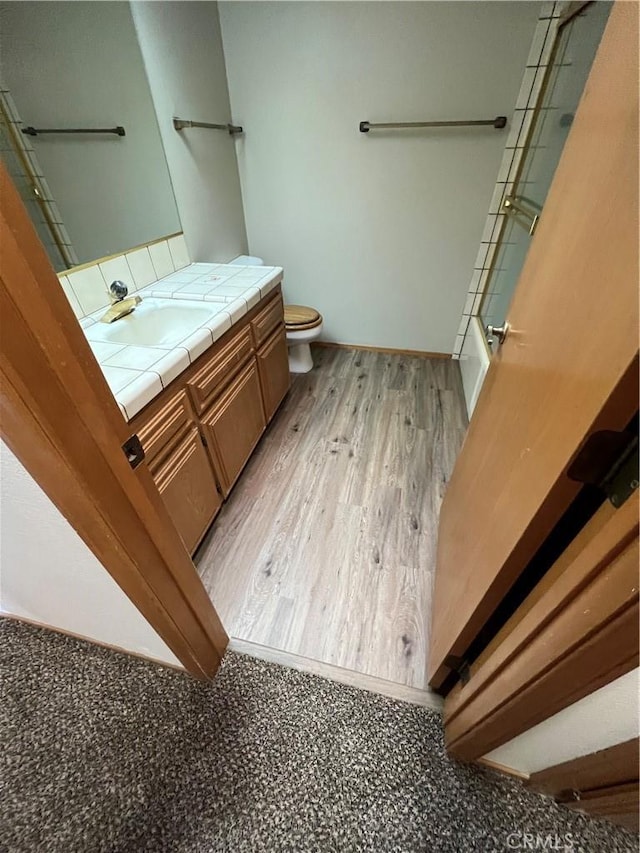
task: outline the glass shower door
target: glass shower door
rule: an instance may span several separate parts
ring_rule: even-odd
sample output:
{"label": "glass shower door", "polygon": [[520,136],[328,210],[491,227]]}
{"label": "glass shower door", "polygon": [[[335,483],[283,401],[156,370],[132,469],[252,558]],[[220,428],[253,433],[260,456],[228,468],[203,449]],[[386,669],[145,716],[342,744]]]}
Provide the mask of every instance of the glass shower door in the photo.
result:
{"label": "glass shower door", "polygon": [[576,9],[570,10],[561,23],[554,50],[530,131],[525,153],[511,194],[503,200],[502,211],[506,214],[480,309],[480,316],[490,345],[498,342],[505,323],[510,302],[543,207],[604,29],[612,3],[599,2],[579,3]]}

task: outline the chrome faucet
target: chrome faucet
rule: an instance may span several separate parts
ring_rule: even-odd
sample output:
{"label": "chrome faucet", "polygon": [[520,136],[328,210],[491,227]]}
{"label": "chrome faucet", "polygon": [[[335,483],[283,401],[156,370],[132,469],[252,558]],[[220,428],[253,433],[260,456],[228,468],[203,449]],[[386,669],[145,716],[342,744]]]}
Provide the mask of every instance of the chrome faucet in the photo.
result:
{"label": "chrome faucet", "polygon": [[126,284],[119,280],[114,280],[109,287],[109,293],[112,303],[122,301],[128,294],[128,288]]}
{"label": "chrome faucet", "polygon": [[111,306],[100,319],[101,322],[107,323],[111,323],[131,313],[142,300],[140,296],[136,296],[128,298],[128,287],[124,282],[117,280],[112,282],[109,288],[108,294],[111,301]]}

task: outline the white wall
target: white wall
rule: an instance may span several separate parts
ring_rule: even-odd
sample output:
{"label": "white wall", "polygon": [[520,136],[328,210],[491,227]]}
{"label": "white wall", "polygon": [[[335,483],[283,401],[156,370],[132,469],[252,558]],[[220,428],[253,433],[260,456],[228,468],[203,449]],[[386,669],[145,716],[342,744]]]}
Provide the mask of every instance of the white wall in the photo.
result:
{"label": "white wall", "polygon": [[472,317],[469,326],[459,358],[462,381],[468,417],[471,418],[488,368],[490,360],[485,343],[481,322],[478,317]]}
{"label": "white wall", "polygon": [[546,768],[627,741],[640,735],[639,714],[639,672],[637,668],[571,705],[502,746],[488,754],[486,758],[508,767],[530,774]]}
{"label": "white wall", "polygon": [[126,136],[39,136],[31,140],[81,264],[181,230],[163,148],[130,10],[125,2],[11,2],[0,5],[0,47],[3,75],[25,124],[40,127],[125,127]]}
{"label": "white wall", "polygon": [[217,7],[215,2],[166,2],[132,2],[131,7],[149,81],[187,244],[193,261],[227,261],[248,251],[235,147],[238,143],[225,132],[208,129],[188,129],[178,132],[173,128],[172,117],[215,123],[232,123]]}
{"label": "white wall", "polygon": [[286,300],[315,306],[325,317],[325,337],[337,341],[451,353],[489,203],[508,132],[482,129],[358,133],[359,120],[375,121],[483,118],[512,114],[540,5],[536,3],[370,2],[224,2],[219,5],[234,120],[244,126],[247,134],[237,145],[250,251],[284,267]]}
{"label": "white wall", "polygon": [[5,444],[0,441],[0,611],[30,620],[180,667],[179,661],[107,572],[82,540]]}

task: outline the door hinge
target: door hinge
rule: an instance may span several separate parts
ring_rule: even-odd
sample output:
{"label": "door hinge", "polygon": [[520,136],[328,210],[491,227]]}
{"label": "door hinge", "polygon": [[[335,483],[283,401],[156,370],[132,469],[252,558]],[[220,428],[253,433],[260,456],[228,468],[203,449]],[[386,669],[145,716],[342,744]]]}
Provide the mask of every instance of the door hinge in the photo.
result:
{"label": "door hinge", "polygon": [[205,448],[209,446],[205,437],[202,433],[199,433],[200,437],[202,443]]}
{"label": "door hinge", "polygon": [[448,655],[444,661],[444,665],[453,671],[458,677],[462,684],[468,684],[471,675],[469,662],[464,658],[452,655]]}
{"label": "door hinge", "polygon": [[134,434],[123,443],[122,448],[129,463],[132,469],[134,469],[145,459],[145,452],[137,434]]}
{"label": "door hinge", "polygon": [[216,481],[216,490],[218,494],[222,496],[223,493],[220,484]]}
{"label": "door hinge", "polygon": [[589,436],[568,469],[567,474],[572,480],[599,488],[614,507],[620,508],[638,487],[639,483],[638,467],[639,463],[638,438],[636,434],[626,431],[601,430]]}

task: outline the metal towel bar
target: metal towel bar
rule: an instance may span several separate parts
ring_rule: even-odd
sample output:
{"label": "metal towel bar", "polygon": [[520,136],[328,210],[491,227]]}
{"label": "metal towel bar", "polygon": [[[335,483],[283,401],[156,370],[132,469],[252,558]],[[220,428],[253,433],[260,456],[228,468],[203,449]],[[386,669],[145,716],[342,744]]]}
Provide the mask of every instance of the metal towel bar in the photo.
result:
{"label": "metal towel bar", "polygon": [[221,130],[225,130],[231,135],[240,134],[244,132],[242,126],[235,126],[231,124],[221,124],[201,122],[187,120],[183,120],[178,118],[174,118],[173,121],[174,128],[179,131],[183,130],[184,128],[195,127]]}
{"label": "metal towel bar", "polygon": [[123,137],[126,135],[124,126],[120,126],[109,128],[51,128],[49,129],[35,128],[31,126],[21,128],[23,134],[31,136],[37,136],[43,134],[111,134]]}
{"label": "metal towel bar", "polygon": [[506,116],[498,116],[493,119],[483,120],[455,121],[406,122],[374,123],[367,121],[361,121],[359,125],[360,132],[367,133],[372,129],[381,128],[389,129],[396,128],[408,128],[453,127],[491,126],[495,129],[502,129],[506,127],[507,121]]}

